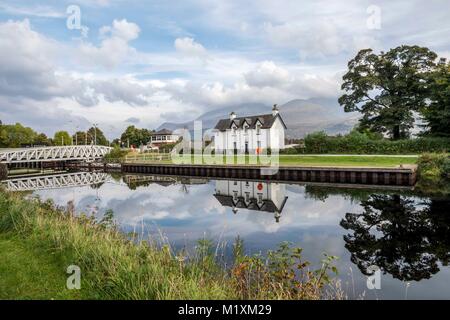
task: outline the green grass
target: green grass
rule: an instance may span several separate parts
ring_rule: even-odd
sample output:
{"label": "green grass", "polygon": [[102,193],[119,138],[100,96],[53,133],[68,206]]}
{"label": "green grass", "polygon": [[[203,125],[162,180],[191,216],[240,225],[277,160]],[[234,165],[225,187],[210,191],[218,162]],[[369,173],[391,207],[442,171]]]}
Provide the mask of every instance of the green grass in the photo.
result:
{"label": "green grass", "polygon": [[[0,250],[2,257],[0,264],[0,299],[74,299],[83,298],[106,299],[309,299],[329,298],[324,288],[332,282],[328,274],[335,271],[331,263],[334,258],[327,256],[319,270],[306,270],[307,263],[301,259],[301,250],[289,247],[285,244],[276,252],[269,253],[267,258],[257,256],[253,257],[236,254],[233,264],[226,269],[217,261],[212,243],[206,239],[198,242],[196,253],[174,252],[168,245],[161,247],[136,237],[130,238],[119,231],[110,220],[97,222],[86,216],[77,216],[56,207],[49,201],[27,200],[21,195],[0,190]],[[64,288],[67,277],[65,271],[68,265],[78,265],[81,270],[81,291],[70,291]]]}
{"label": "green grass", "polygon": [[[417,157],[413,156],[389,156],[341,155],[334,156],[320,155],[279,155],[279,166],[301,166],[354,167],[395,167],[404,164],[417,164]],[[173,162],[169,158],[168,154],[160,156],[143,154],[141,155],[135,155],[127,157],[125,162],[145,163],[151,163],[172,164]],[[264,165],[264,161],[254,158],[252,159],[248,156],[243,156],[232,159],[233,163],[227,162],[223,157],[217,158],[221,161],[214,164],[243,165]],[[202,162],[197,161],[197,163],[193,162],[194,157],[191,157],[191,164],[213,164],[213,162],[207,162],[204,158]],[[197,158],[198,160],[201,156]]]}
{"label": "green grass", "polygon": [[376,157],[370,156],[302,156],[280,155],[280,161],[281,165],[306,166],[350,166],[373,167],[394,167],[403,164],[416,164],[418,158],[412,157],[392,157],[378,156]]}
{"label": "green grass", "polygon": [[25,241],[10,233],[5,234],[0,234],[0,251],[2,254],[0,261],[0,299],[76,299],[83,298],[84,290],[70,290],[66,289],[66,277],[64,265],[58,257],[37,247],[31,246]]}

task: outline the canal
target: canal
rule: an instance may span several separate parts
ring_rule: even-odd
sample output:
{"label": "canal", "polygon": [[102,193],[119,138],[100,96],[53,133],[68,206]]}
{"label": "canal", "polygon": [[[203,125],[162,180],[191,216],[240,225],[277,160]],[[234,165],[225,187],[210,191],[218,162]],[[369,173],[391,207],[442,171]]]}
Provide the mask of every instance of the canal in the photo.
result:
{"label": "canal", "polygon": [[[123,232],[134,232],[163,244],[168,244],[175,250],[194,250],[198,240],[204,238],[212,240],[219,256],[225,261],[231,257],[233,244],[237,236],[244,240],[245,254],[264,253],[277,247],[279,243],[286,241],[303,248],[304,257],[317,268],[324,252],[340,257],[336,263],[342,288],[349,299],[450,299],[450,269],[447,265],[450,257],[450,198],[418,195],[408,188],[388,189],[346,188],[326,185],[294,184],[244,180],[215,180],[200,178],[185,178],[175,176],[104,174],[93,177],[81,172],[76,179],[66,177],[57,183],[33,181],[9,186],[17,191],[26,190],[33,196],[51,200],[62,206],[73,205],[77,213],[84,213],[100,218],[109,209],[113,210],[115,219]],[[368,290],[364,273],[373,264],[382,270],[380,289]]]}

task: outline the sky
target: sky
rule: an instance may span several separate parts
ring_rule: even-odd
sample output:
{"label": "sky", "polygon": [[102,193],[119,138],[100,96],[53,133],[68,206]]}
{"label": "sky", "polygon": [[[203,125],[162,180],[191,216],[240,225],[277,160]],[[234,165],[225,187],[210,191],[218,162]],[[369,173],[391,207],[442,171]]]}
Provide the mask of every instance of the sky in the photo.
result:
{"label": "sky", "polygon": [[450,58],[450,2],[446,0],[349,1],[299,0],[229,0],[225,1],[205,0],[163,1],[111,0],[0,1],[0,118],[4,124],[19,122],[51,136],[58,130],[85,130],[95,122],[110,139],[116,137],[129,125],[154,129],[164,122],[183,122],[193,120],[206,111],[245,103],[282,104],[294,99],[306,99],[314,97],[338,98],[340,94],[340,83],[348,62],[360,49],[371,48],[378,53],[403,44],[426,46],[442,57]]}

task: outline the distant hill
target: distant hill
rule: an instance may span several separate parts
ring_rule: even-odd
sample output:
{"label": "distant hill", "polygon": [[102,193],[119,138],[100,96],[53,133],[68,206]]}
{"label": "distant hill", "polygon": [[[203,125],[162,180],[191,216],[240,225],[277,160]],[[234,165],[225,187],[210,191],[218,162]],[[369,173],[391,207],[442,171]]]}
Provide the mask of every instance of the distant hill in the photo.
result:
{"label": "distant hill", "polygon": [[[288,128],[286,133],[289,138],[300,138],[311,132],[323,130],[332,135],[340,133],[348,133],[358,121],[358,115],[354,113],[345,113],[342,108],[335,99],[329,99],[313,98],[308,100],[296,99],[279,106],[280,112]],[[217,109],[205,113],[196,119],[203,121],[203,128],[206,129],[214,127],[218,120],[223,118],[227,118],[232,111],[236,113],[238,117],[241,116],[270,113],[272,106],[261,104],[253,103],[251,104],[244,104]],[[172,130],[182,128],[193,129],[193,121],[182,123],[178,123],[166,122],[159,126],[158,130],[164,128]]]}

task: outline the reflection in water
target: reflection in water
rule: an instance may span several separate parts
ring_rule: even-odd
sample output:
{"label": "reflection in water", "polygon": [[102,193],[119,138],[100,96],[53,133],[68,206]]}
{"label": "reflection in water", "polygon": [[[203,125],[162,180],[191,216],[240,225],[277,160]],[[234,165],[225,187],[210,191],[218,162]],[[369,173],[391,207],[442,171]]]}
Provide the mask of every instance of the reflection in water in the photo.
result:
{"label": "reflection in water", "polygon": [[[419,197],[411,191],[400,191],[353,189],[307,185],[273,183],[256,181],[214,180],[168,176],[105,174],[105,180],[89,179],[89,172],[75,174],[82,184],[61,184],[62,189],[45,189],[46,177],[33,177],[35,194],[45,199],[52,198],[58,206],[72,202],[78,212],[92,213],[100,219],[106,210],[112,209],[121,229],[126,232],[144,229],[148,235],[158,235],[160,231],[170,242],[174,249],[194,247],[198,239],[205,237],[230,244],[238,236],[244,239],[246,254],[252,254],[274,249],[281,241],[289,241],[304,248],[304,258],[314,263],[321,260],[323,252],[339,256],[338,267],[344,288],[349,292],[357,291],[352,298],[367,290],[365,274],[368,266],[377,264],[384,272],[382,286],[384,290],[376,292],[376,298],[404,298],[405,281],[417,280],[407,293],[411,298],[450,298],[450,288],[446,285],[450,280],[450,268],[446,268],[450,254],[450,198],[439,199]],[[348,270],[356,264],[362,272],[349,275]],[[32,183],[22,185],[32,190]],[[366,296],[375,297],[371,291]]]}
{"label": "reflection in water", "polygon": [[439,270],[438,262],[447,267],[450,255],[450,199],[433,199],[424,201],[418,204],[412,199],[397,195],[371,195],[369,199],[361,202],[364,211],[360,213],[347,213],[344,219],[340,223],[343,228],[354,231],[344,236],[345,246],[351,253],[351,261],[356,264],[362,273],[366,274],[369,266],[375,265],[396,278],[405,281],[428,279]]}
{"label": "reflection in water", "polygon": [[103,184],[108,179],[109,175],[103,172],[70,172],[66,173],[62,173],[39,176],[12,177],[4,181],[7,190],[14,191],[31,191],[72,187],[91,186],[95,188],[100,188]]}
{"label": "reflection in water", "polygon": [[215,197],[222,206],[232,207],[232,212],[236,214],[240,208],[274,213],[275,220],[278,224],[283,209],[288,198],[286,195],[285,184],[271,183],[256,181],[219,180],[216,180]]}

